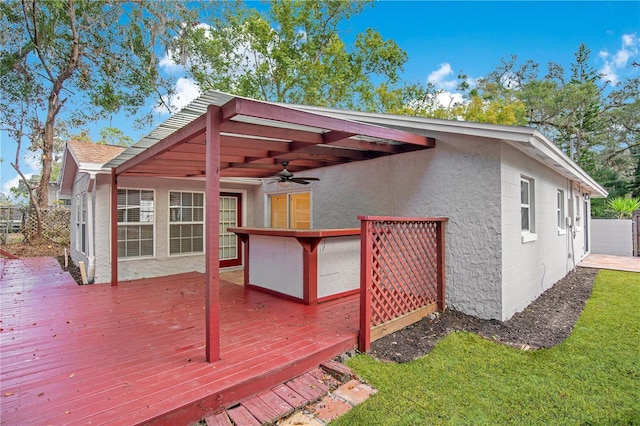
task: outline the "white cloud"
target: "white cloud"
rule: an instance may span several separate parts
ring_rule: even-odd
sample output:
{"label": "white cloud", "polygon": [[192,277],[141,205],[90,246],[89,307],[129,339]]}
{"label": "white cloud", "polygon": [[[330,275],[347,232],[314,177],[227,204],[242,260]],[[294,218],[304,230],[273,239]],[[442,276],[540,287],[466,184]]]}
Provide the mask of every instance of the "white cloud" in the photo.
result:
{"label": "white cloud", "polygon": [[439,93],[436,97],[436,104],[441,107],[448,108],[455,104],[464,102],[462,94],[445,91]]}
{"label": "white cloud", "polygon": [[616,84],[620,80],[619,72],[626,67],[632,58],[638,56],[640,49],[640,39],[636,33],[631,34],[626,34],[621,37],[621,46],[616,52],[612,54],[606,50],[599,51],[599,57],[605,62],[600,70],[606,80],[609,80],[612,84]]}
{"label": "white cloud", "polygon": [[[1,188],[1,192],[11,198],[13,198],[13,194],[10,192],[11,188],[18,187],[19,183],[21,179],[19,175],[16,175],[15,177],[3,183]],[[25,174],[26,178],[29,179],[35,174]]]}
{"label": "white cloud", "polygon": [[184,66],[180,64],[175,62],[172,57],[172,52],[167,52],[164,57],[160,60],[158,65],[161,69],[167,73],[173,74],[182,73],[184,72]]}
{"label": "white cloud", "polygon": [[40,154],[34,152],[30,152],[24,155],[23,160],[26,165],[30,171],[34,172],[35,174],[39,174],[42,166]]}
{"label": "white cloud", "polygon": [[200,96],[201,92],[196,82],[188,78],[182,77],[177,80],[174,90],[174,93],[170,96],[167,95],[163,96],[163,102],[170,107],[170,111],[167,111],[164,105],[156,107],[156,112],[163,114],[169,112],[173,114],[181,110],[195,99]]}
{"label": "white cloud", "polygon": [[444,63],[435,71],[431,72],[427,78],[428,82],[432,83],[438,87],[446,90],[449,89],[454,89],[457,85],[457,79],[447,79],[447,77],[454,73],[449,63]]}

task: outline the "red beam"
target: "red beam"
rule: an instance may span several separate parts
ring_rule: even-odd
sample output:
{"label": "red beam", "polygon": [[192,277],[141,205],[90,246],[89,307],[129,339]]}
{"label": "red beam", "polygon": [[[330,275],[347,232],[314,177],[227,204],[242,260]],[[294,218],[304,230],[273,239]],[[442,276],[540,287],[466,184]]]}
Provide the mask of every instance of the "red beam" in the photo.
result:
{"label": "red beam", "polygon": [[267,119],[281,122],[337,131],[419,145],[424,146],[431,146],[430,141],[427,137],[399,130],[351,121],[336,118],[277,105],[243,98],[235,98],[223,105],[222,121],[226,121],[238,115]]}
{"label": "red beam", "polygon": [[205,132],[207,120],[206,122],[207,115],[205,114],[190,123],[176,131],[159,142],[127,161],[120,165],[116,169],[116,174],[118,175],[158,155],[163,153],[180,144]]}
{"label": "red beam", "polygon": [[219,268],[219,215],[220,171],[220,112],[219,107],[210,105],[207,110],[206,119],[206,182],[205,186],[206,210],[205,226],[206,230],[206,265],[205,286],[206,304],[205,308],[206,336],[206,358],[209,363],[220,359],[220,337],[219,292],[220,283]]}

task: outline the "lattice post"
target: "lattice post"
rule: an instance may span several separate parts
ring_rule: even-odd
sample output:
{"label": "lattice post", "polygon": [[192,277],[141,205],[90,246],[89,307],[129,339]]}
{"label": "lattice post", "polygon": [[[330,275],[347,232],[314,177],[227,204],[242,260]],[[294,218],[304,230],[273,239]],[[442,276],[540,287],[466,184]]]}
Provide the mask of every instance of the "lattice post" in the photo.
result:
{"label": "lattice post", "polygon": [[359,351],[366,352],[370,351],[371,317],[371,294],[372,272],[372,234],[370,221],[361,216],[357,218],[361,221],[361,260],[360,264],[361,268],[360,275],[360,316],[359,339]]}
{"label": "lattice post", "polygon": [[437,305],[440,312],[444,311],[446,306],[445,301],[445,224],[444,220],[437,222],[437,233],[436,237],[437,241],[437,254],[438,252],[437,260]]}

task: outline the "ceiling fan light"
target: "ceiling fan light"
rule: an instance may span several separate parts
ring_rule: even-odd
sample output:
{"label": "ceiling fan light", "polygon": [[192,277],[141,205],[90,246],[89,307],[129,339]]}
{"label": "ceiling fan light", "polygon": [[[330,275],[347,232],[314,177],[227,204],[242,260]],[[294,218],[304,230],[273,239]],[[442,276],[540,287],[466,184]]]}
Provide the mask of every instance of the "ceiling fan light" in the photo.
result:
{"label": "ceiling fan light", "polygon": [[291,186],[291,182],[289,181],[281,181],[277,183],[280,188],[289,188]]}

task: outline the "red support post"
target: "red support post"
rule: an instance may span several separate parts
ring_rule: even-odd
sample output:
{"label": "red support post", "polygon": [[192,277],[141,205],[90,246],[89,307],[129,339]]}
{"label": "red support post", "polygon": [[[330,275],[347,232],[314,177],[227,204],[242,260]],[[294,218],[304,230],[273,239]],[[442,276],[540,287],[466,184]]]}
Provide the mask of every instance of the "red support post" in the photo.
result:
{"label": "red support post", "polygon": [[306,305],[317,304],[318,299],[317,295],[318,279],[318,259],[317,246],[323,238],[317,237],[296,237],[297,240],[303,248],[303,300]]}
{"label": "red support post", "polygon": [[205,225],[206,245],[205,304],[206,314],[206,358],[209,363],[220,359],[220,329],[219,306],[219,289],[220,285],[219,266],[219,220],[220,186],[220,108],[210,104],[207,110],[206,127],[206,183],[205,187],[206,211]]}
{"label": "red support post", "polygon": [[371,253],[372,247],[370,231],[370,221],[366,218],[361,216],[357,218],[361,221],[361,259],[360,263],[361,267],[360,274],[360,311],[359,350],[362,352],[369,352],[371,343],[370,339],[371,335],[371,292],[372,272]]}
{"label": "red support post", "polygon": [[437,304],[439,312],[444,312],[446,306],[445,301],[445,221],[438,221],[437,224],[437,275]]}
{"label": "red support post", "polygon": [[112,167],[111,172],[111,230],[111,286],[118,286],[118,226],[117,214],[118,200],[117,191],[118,193],[116,169]]}

